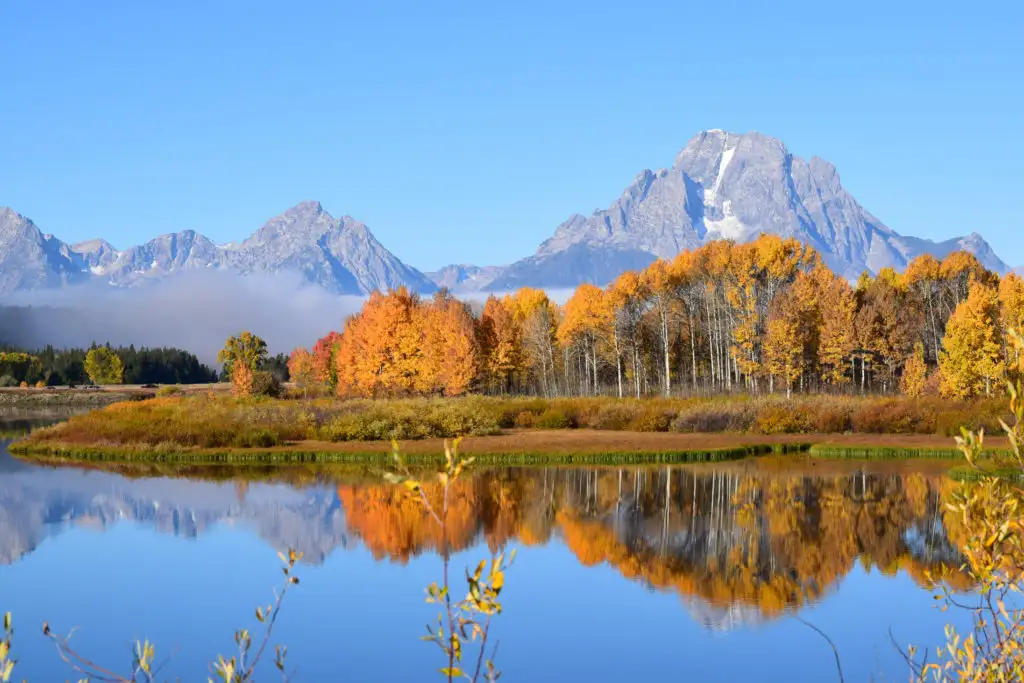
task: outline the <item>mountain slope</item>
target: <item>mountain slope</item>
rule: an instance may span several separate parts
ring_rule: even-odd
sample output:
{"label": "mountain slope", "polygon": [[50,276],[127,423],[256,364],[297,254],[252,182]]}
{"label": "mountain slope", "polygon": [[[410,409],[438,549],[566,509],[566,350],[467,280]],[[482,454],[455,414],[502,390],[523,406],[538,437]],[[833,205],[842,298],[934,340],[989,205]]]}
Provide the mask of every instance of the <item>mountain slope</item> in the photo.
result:
{"label": "mountain slope", "polygon": [[238,247],[228,253],[228,263],[242,274],[258,272],[300,271],[309,280],[339,293],[358,294],[404,286],[414,291],[429,292],[437,288],[428,277],[403,263],[380,244],[366,225],[348,216],[336,220],[317,202],[303,202],[270,221]]}
{"label": "mountain slope", "polygon": [[904,268],[910,260],[925,252],[941,257],[959,248],[974,252],[988,268],[1004,273],[1009,269],[978,234],[941,242],[899,235],[867,211],[842,187],[835,166],[819,158],[804,159],[791,155],[781,141],[758,133],[736,134],[712,129],[696,135],[677,156],[671,169],[642,171],[611,207],[586,217],[576,214],[557,228],[553,236],[540,245],[535,255],[514,263],[492,281],[491,287],[507,289],[522,286],[566,286],[588,282],[604,284],[626,269],[640,267],[657,257],[668,258],[716,239],[752,240],[763,232],[797,239],[816,248],[833,270],[853,279],[865,270],[876,273],[884,267]]}
{"label": "mountain slope", "polygon": [[31,220],[6,207],[0,207],[0,293],[24,289],[35,289],[60,286],[85,280],[86,276],[79,265],[80,257],[65,244],[51,235],[43,234]]}
{"label": "mountain slope", "polygon": [[379,243],[366,225],[348,216],[336,220],[317,202],[303,202],[274,218],[240,244],[217,245],[203,235],[190,230],[160,236],[148,242],[119,251],[101,238],[70,246],[49,235],[43,235],[31,221],[9,209],[0,208],[0,294],[23,290],[43,289],[96,280],[123,287],[153,282],[193,270],[215,268],[243,274],[298,272],[308,281],[338,294],[361,294],[403,286],[417,292],[432,292],[438,287],[424,274],[402,262]]}

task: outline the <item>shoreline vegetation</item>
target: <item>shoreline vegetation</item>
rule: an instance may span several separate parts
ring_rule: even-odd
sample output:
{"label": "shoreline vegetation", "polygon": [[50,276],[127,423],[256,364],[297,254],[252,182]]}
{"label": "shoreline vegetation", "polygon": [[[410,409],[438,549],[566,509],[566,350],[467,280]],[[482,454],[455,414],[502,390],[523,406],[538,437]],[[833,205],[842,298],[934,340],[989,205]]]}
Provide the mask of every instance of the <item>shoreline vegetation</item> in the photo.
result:
{"label": "shoreline vegetation", "polygon": [[[813,460],[959,460],[959,454],[948,438],[962,425],[998,432],[998,421],[1007,417],[1001,401],[822,396],[793,398],[747,397],[672,399],[545,399],[470,397],[443,399],[355,400],[286,398],[237,398],[208,391],[116,403],[34,431],[8,448],[12,454],[45,462],[154,463],[173,465],[242,465],[343,464],[372,466],[389,464],[390,440],[399,441],[410,463],[436,463],[445,439],[468,435],[462,449],[483,465],[677,464],[741,460],[754,456],[801,454]],[[1007,444],[995,439],[989,443],[989,453],[1004,449]]]}
{"label": "shoreline vegetation", "polygon": [[139,386],[114,385],[112,386],[89,388],[23,387],[0,388],[0,407],[32,409],[54,407],[81,408],[103,407],[117,402],[146,400],[155,396],[155,390],[143,388]]}

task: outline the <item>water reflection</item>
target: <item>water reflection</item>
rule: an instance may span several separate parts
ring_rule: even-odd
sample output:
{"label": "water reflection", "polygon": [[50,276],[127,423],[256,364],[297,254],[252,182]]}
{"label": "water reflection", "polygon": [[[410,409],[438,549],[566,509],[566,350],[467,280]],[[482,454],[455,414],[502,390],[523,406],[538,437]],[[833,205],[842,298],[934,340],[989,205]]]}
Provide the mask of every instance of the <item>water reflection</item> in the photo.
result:
{"label": "water reflection", "polygon": [[[608,565],[624,577],[655,589],[678,594],[693,617],[708,627],[722,629],[769,619],[823,599],[857,564],[889,574],[905,571],[921,587],[931,586],[928,576],[960,565],[954,525],[944,518],[943,498],[953,485],[939,474],[855,470],[850,467],[833,472],[702,467],[692,468],[564,469],[500,469],[480,472],[454,487],[449,519],[450,546],[455,552],[483,543],[493,551],[509,546],[564,545],[582,566]],[[334,469],[292,468],[280,470],[195,470],[182,477],[163,477],[159,468],[121,468],[120,472],[28,465],[4,455],[0,459],[0,564],[15,564],[49,537],[73,525],[104,529],[128,519],[176,536],[197,537],[215,526],[246,525],[276,549],[297,548],[315,565],[354,542],[363,545],[377,559],[403,563],[420,554],[436,554],[442,545],[439,530],[417,502],[366,473]],[[954,572],[949,579],[957,588],[967,588],[965,577]],[[438,487],[427,486],[427,495],[438,496]]]}

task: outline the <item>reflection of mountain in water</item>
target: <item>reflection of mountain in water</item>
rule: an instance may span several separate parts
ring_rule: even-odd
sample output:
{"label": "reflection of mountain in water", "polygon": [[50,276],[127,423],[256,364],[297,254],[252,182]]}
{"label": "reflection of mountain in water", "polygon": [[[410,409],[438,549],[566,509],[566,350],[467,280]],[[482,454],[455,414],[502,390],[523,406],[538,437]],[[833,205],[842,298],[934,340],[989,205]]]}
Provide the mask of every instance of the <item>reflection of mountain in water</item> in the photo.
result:
{"label": "reflection of mountain in water", "polygon": [[85,472],[69,468],[48,468],[28,466],[4,454],[0,458],[0,553],[0,564],[11,564],[33,550],[47,537],[62,530],[69,523],[104,528],[123,519],[149,524],[159,531],[187,537],[197,536],[218,523],[241,523],[253,528],[272,545],[279,548],[292,547],[305,553],[308,561],[320,562],[335,549],[347,545],[343,512],[335,504],[333,491],[314,488],[300,490],[281,484],[239,484],[167,479],[132,480],[115,474],[93,471]]}
{"label": "reflection of mountain in water", "polygon": [[[905,571],[924,585],[926,572],[960,565],[960,554],[947,535],[942,502],[947,481],[939,477],[853,472],[826,476],[719,469],[664,468],[497,470],[458,482],[452,491],[447,546],[457,551],[484,541],[488,546],[565,544],[583,565],[608,564],[623,576],[654,589],[678,593],[694,619],[711,628],[729,628],[775,616],[819,599],[859,562],[887,573]],[[376,558],[400,561],[445,547],[442,534],[417,501],[387,484],[335,482],[330,469],[283,472],[291,484],[151,478],[131,479],[107,472],[30,467],[4,456],[0,463],[0,562],[12,564],[69,521],[103,527],[127,518],[175,535],[196,536],[218,523],[249,525],[276,549],[295,548],[317,563],[355,536]],[[426,484],[427,496],[440,497],[437,485]]]}

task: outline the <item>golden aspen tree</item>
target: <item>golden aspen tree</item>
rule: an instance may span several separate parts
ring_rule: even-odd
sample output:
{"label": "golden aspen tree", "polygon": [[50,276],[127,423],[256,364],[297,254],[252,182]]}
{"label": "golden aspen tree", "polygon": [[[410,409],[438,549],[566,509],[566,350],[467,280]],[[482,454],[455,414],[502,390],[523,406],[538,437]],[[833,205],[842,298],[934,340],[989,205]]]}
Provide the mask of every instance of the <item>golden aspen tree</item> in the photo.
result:
{"label": "golden aspen tree", "polygon": [[799,381],[808,367],[809,358],[817,355],[808,353],[808,349],[815,343],[816,327],[814,320],[815,311],[814,286],[812,278],[801,273],[795,282],[786,290],[778,294],[772,303],[767,322],[763,345],[764,369],[771,383],[770,390],[774,392],[774,378],[779,377],[785,382],[787,398],[791,397],[794,384]]}
{"label": "golden aspen tree", "polygon": [[513,381],[516,374],[522,372],[522,343],[521,330],[515,319],[510,299],[500,300],[492,295],[487,299],[477,326],[477,335],[486,382],[492,387],[506,393],[513,391]]}
{"label": "golden aspen tree", "polygon": [[350,395],[376,397],[381,396],[400,396],[414,393],[418,385],[422,351],[420,341],[420,333],[413,322],[414,310],[418,303],[418,297],[401,288],[387,294],[373,293],[358,314],[351,317],[346,322],[336,353],[336,362],[338,378],[337,392],[343,396]]}
{"label": "golden aspen tree", "polygon": [[247,398],[253,396],[254,374],[248,363],[242,362],[238,362],[233,365],[231,376],[232,386],[232,393],[237,398]]}
{"label": "golden aspen tree", "polygon": [[[884,386],[894,386],[903,362],[911,355],[915,341],[920,335],[923,317],[920,309],[913,298],[907,295],[904,279],[892,269],[884,269],[859,292],[860,306],[855,323],[859,347],[881,361],[880,375]],[[861,375],[862,389],[867,372],[866,359],[862,359]]]}
{"label": "golden aspen tree", "polygon": [[521,341],[527,368],[540,373],[539,384],[544,395],[552,395],[557,393],[554,352],[558,319],[557,308],[542,290],[526,287],[514,293],[508,301],[513,310],[513,317],[521,332]]}
{"label": "golden aspen tree", "polygon": [[298,388],[308,395],[308,388],[317,381],[317,374],[313,356],[305,347],[297,347],[289,357],[288,364],[289,376]]}
{"label": "golden aspen tree", "polygon": [[[1004,334],[1011,330],[1024,331],[1024,278],[1012,273],[1002,278],[999,288],[999,298],[1002,327]],[[1022,359],[1021,351],[1016,344],[1005,344],[1008,365],[1020,368]]]}
{"label": "golden aspen tree", "polygon": [[673,320],[675,316],[675,301],[680,280],[677,272],[664,260],[658,259],[641,272],[641,279],[657,317],[658,331],[662,349],[664,394],[667,398],[671,393],[671,376],[670,337]]}
{"label": "golden aspen tree", "polygon": [[940,264],[940,274],[944,287],[944,293],[947,299],[946,305],[950,316],[958,305],[964,302],[969,295],[972,283],[976,282],[987,287],[997,287],[997,276],[983,266],[974,254],[964,251],[951,252]]}
{"label": "golden aspen tree", "polygon": [[472,318],[463,303],[455,299],[446,291],[442,290],[436,294],[430,304],[419,304],[414,321],[422,335],[422,347],[417,389],[424,393],[441,393],[446,396],[456,396],[466,393],[477,376],[479,365],[479,351]]}
{"label": "golden aspen tree", "polygon": [[646,288],[639,274],[634,271],[626,271],[617,278],[608,289],[608,300],[613,319],[612,329],[613,347],[616,362],[618,393],[619,397],[623,397],[623,370],[622,359],[623,353],[629,353],[632,371],[630,378],[633,382],[636,396],[639,397],[641,389],[640,367],[639,329],[643,311],[643,303],[646,297]]}
{"label": "golden aspen tree", "polygon": [[1004,368],[1001,336],[999,325],[998,295],[996,290],[975,281],[971,284],[967,298],[956,308],[948,323],[939,362],[942,394],[948,397],[966,399],[982,393],[991,394],[993,382],[1003,376]]}
{"label": "golden aspen tree", "polygon": [[909,263],[904,273],[904,278],[908,289],[916,299],[924,312],[926,333],[923,335],[927,342],[927,347],[932,359],[937,359],[941,346],[941,341],[945,327],[952,309],[947,310],[943,303],[942,266],[936,258],[929,254],[923,254]]}
{"label": "golden aspen tree", "polygon": [[729,348],[731,358],[743,374],[752,379],[761,373],[761,323],[758,307],[760,296],[758,278],[759,245],[752,243],[734,246],[730,263],[728,283],[726,287],[726,298],[732,309],[730,313],[732,343]]}
{"label": "golden aspen tree", "polygon": [[821,367],[824,381],[834,385],[841,385],[850,381],[853,375],[847,376],[847,365],[856,346],[855,323],[857,304],[853,289],[844,278],[836,276],[825,267],[816,270],[820,300],[819,304],[822,311],[819,333],[818,362]]}
{"label": "golden aspen tree", "polygon": [[605,293],[599,288],[590,284],[583,284],[578,287],[563,307],[561,320],[556,333],[557,342],[564,348],[577,348],[583,359],[584,368],[581,374],[581,393],[588,393],[596,394],[598,390],[598,343],[603,333],[610,326],[610,317]]}
{"label": "golden aspen tree", "polygon": [[901,390],[907,397],[918,398],[922,396],[927,382],[927,369],[924,344],[919,341],[915,346],[914,353],[905,362],[901,380]]}

